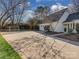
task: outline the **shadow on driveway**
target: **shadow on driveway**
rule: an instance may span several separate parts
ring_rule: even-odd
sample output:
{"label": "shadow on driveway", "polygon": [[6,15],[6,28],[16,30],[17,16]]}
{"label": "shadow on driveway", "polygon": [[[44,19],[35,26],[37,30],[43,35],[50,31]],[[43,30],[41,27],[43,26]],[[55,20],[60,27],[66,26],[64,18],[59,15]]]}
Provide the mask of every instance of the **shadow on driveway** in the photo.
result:
{"label": "shadow on driveway", "polygon": [[79,42],[77,41],[70,40],[57,37],[55,36],[59,35],[63,35],[65,33],[55,33],[51,32],[51,35],[49,32],[49,34],[44,32],[38,31],[36,31],[36,32],[41,34],[45,36],[47,36],[51,38],[63,41],[69,43],[73,45],[79,46]]}

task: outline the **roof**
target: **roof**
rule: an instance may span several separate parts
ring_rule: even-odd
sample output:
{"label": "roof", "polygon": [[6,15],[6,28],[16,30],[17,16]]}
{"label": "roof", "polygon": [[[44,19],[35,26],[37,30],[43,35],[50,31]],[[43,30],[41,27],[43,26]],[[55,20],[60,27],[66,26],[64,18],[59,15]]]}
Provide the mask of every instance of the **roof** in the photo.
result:
{"label": "roof", "polygon": [[73,13],[69,15],[65,22],[70,22],[74,20],[78,20],[79,18],[79,12],[75,12],[77,13]]}
{"label": "roof", "polygon": [[46,23],[55,22],[59,20],[60,20],[61,17],[67,9],[68,8],[61,10],[52,14],[48,15],[50,16],[47,16],[46,20],[45,18],[42,23]]}

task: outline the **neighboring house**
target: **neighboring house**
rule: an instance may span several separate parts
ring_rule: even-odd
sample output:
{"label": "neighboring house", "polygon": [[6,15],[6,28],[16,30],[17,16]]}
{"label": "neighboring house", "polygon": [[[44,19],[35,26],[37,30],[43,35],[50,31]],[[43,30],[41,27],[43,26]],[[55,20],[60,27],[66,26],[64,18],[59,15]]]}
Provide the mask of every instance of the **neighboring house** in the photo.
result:
{"label": "neighboring house", "polygon": [[64,28],[66,29],[64,29],[66,33],[67,32],[71,32],[76,33],[78,32],[79,34],[79,12],[74,13],[70,14],[66,20],[67,21],[64,21],[63,25],[64,23]]}
{"label": "neighboring house", "polygon": [[18,24],[20,25],[14,24],[6,24],[6,26],[5,27],[0,29],[0,31],[17,31],[22,30],[20,31],[25,30],[26,30],[30,27],[26,25],[28,24]]}
{"label": "neighboring house", "polygon": [[[72,12],[67,8],[62,10],[61,10],[52,14],[48,16],[48,19],[50,22],[47,21],[47,23],[46,20],[42,20],[44,21],[46,22],[44,22],[41,24],[39,24],[39,28],[41,31],[45,31],[45,27],[48,26],[50,26],[46,28],[49,28],[50,31],[57,32],[68,32],[66,33],[70,32],[77,33],[79,29],[78,30],[79,24],[78,26],[79,22],[79,12]],[[74,22],[74,23],[73,24],[73,22]],[[72,25],[71,26],[71,24],[72,24]]]}
{"label": "neighboring house", "polygon": [[15,31],[19,30],[19,26],[17,24],[11,25],[13,24],[6,24],[6,26],[1,30],[4,31]]}

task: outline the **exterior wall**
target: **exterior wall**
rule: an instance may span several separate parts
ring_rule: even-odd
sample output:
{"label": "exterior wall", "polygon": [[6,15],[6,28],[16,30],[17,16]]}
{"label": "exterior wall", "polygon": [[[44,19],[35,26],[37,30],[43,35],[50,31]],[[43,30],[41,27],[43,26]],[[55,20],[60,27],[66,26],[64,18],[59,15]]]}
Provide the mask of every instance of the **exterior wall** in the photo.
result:
{"label": "exterior wall", "polygon": [[57,22],[52,22],[51,26],[50,31],[54,31],[55,28],[57,24]]}
{"label": "exterior wall", "polygon": [[49,24],[40,24],[39,27],[40,32],[41,31],[45,31],[44,27],[47,25],[51,26],[50,27],[49,30],[53,32],[57,24],[57,22],[53,22]]}
{"label": "exterior wall", "polygon": [[74,23],[72,22],[67,22],[65,23],[64,24],[64,29],[66,29],[65,33],[71,32],[69,31],[74,29]]}
{"label": "exterior wall", "polygon": [[70,33],[70,29],[71,31],[71,33],[78,33],[77,30],[77,24],[79,24],[79,20],[75,20],[71,22],[68,22],[64,23],[64,28],[66,28],[66,33]]}
{"label": "exterior wall", "polygon": [[39,29],[40,31],[44,31],[44,26],[43,25],[39,25]]}
{"label": "exterior wall", "polygon": [[58,22],[54,31],[57,32],[64,32],[64,27],[63,23],[67,18],[69,15],[69,14],[66,10],[63,15]]}
{"label": "exterior wall", "polygon": [[45,26],[49,25],[50,27],[50,23],[46,23],[44,24],[39,24],[39,30],[41,31],[45,31],[45,28],[44,30]]}

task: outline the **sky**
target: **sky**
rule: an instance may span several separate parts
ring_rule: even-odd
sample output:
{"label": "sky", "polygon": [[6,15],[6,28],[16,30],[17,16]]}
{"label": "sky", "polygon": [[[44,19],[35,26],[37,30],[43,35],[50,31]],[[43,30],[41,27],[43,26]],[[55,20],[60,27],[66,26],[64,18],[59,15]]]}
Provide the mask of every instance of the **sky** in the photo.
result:
{"label": "sky", "polygon": [[71,0],[28,0],[28,3],[29,7],[27,11],[26,10],[26,15],[25,19],[28,19],[33,17],[34,10],[39,6],[48,6],[52,11],[56,9],[58,5],[59,7],[60,11],[62,7],[65,8],[70,4],[71,4]]}
{"label": "sky", "polygon": [[66,6],[71,3],[71,0],[29,0],[30,7],[32,10],[37,9],[35,8],[41,5],[43,5],[51,7],[53,5],[54,5],[58,3],[64,6]]}

